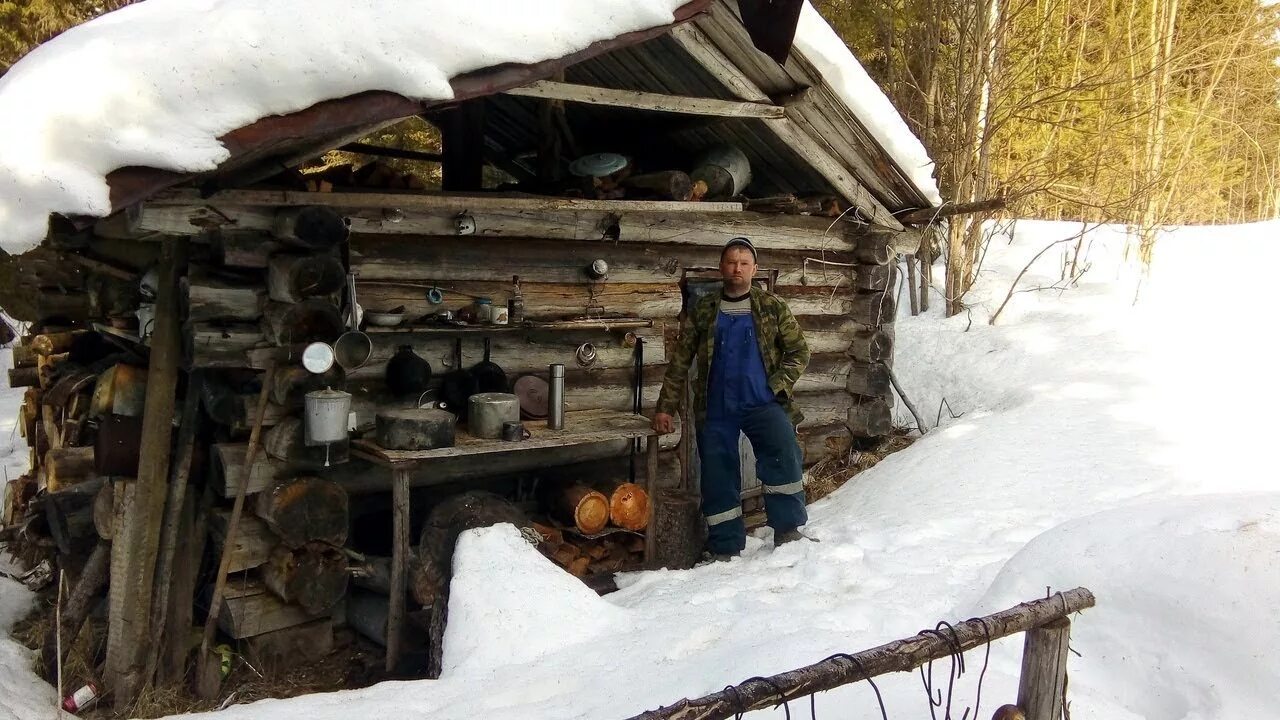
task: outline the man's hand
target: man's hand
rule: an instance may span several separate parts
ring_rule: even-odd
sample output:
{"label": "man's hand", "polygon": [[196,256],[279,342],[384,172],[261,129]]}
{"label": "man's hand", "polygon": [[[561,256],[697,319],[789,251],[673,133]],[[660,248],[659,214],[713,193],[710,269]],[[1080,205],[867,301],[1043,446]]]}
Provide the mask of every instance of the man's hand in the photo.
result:
{"label": "man's hand", "polygon": [[660,434],[669,434],[674,432],[674,417],[670,414],[658,412],[654,414],[652,421],[652,428]]}

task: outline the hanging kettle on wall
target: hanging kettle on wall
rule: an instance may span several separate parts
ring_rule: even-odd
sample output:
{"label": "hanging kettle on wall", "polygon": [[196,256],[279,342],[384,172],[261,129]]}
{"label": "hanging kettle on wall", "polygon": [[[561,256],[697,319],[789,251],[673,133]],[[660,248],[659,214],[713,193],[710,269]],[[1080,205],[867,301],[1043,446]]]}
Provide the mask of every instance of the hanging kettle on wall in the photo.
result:
{"label": "hanging kettle on wall", "polygon": [[385,372],[386,385],[395,396],[405,396],[409,395],[420,396],[428,387],[432,374],[432,368],[428,361],[414,352],[412,346],[406,344],[400,346],[394,356],[388,361]]}

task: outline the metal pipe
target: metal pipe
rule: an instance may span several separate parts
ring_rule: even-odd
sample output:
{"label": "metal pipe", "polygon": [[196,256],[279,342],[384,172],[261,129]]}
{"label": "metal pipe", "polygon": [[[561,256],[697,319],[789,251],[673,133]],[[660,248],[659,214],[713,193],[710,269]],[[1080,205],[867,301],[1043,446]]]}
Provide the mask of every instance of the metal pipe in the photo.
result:
{"label": "metal pipe", "polygon": [[564,428],[564,376],[565,368],[563,364],[550,364],[549,369],[549,386],[547,420],[547,427],[554,430],[560,430]]}

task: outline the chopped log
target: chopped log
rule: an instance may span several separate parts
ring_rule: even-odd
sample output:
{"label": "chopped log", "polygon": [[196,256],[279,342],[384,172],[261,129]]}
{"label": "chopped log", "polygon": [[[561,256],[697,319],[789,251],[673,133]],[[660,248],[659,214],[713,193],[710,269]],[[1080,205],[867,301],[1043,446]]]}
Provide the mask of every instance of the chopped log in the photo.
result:
{"label": "chopped log", "polygon": [[264,584],[282,600],[298,604],[311,615],[316,616],[331,608],[346,594],[348,581],[345,555],[340,551],[322,543],[313,542],[294,550],[282,544],[273,549],[261,571]]}
{"label": "chopped log", "polygon": [[24,387],[38,387],[40,384],[39,368],[35,367],[16,367],[8,370],[8,375],[9,387],[13,388]]}
{"label": "chopped log", "polygon": [[340,547],[346,543],[349,522],[347,494],[338,483],[314,477],[301,477],[281,482],[256,497],[254,508],[255,514],[264,520],[275,534],[290,548],[299,548],[311,541],[325,542]]}
{"label": "chopped log", "polygon": [[[228,572],[233,573],[256,568],[266,563],[274,547],[278,544],[279,540],[270,529],[265,522],[256,517],[245,515],[241,517],[231,551]],[[226,535],[230,517],[230,510],[216,509],[209,513],[209,533],[214,545],[215,552],[221,557],[226,540]]]}
{"label": "chopped log", "polygon": [[654,503],[654,520],[650,532],[655,536],[654,559],[655,566],[676,569],[690,568],[700,558],[706,535],[706,525],[700,510],[700,499],[698,494],[679,490],[664,490],[655,492],[657,497],[652,499]]}
{"label": "chopped log", "polygon": [[59,552],[65,555],[73,554],[80,540],[96,536],[93,517],[93,506],[96,495],[105,480],[100,478],[43,495],[43,509],[49,532]]}
{"label": "chopped log", "polygon": [[320,341],[333,342],[343,331],[343,324],[337,306],[327,300],[315,298],[297,303],[267,302],[264,308],[262,326],[263,334],[269,342],[277,346],[282,346]]}
{"label": "chopped log", "polygon": [[609,508],[609,520],[615,526],[635,531],[643,530],[648,525],[650,514],[650,499],[643,487],[635,483],[614,480],[598,485],[597,489],[608,498]]}
{"label": "chopped log", "polygon": [[346,240],[349,230],[347,220],[333,207],[315,206],[305,207],[284,209],[277,212],[274,217],[272,231],[276,237],[310,249],[321,250],[331,248]]}
{"label": "chopped log", "polygon": [[65,447],[50,449],[45,457],[46,483],[49,492],[56,492],[64,488],[84,482],[94,476],[94,447]]}
{"label": "chopped log", "polygon": [[[44,638],[41,656],[44,677],[56,677],[58,667],[67,659],[84,622],[98,597],[107,583],[110,557],[110,543],[100,541],[94,548],[77,579],[65,606],[60,613],[60,621],[51,625]],[[61,628],[61,639],[57,633],[59,624]]]}
{"label": "chopped log", "polygon": [[896,313],[896,300],[892,294],[877,292],[855,296],[850,302],[852,306],[850,313],[851,318],[864,325],[871,326],[880,326],[894,321]]}
{"label": "chopped log", "polygon": [[846,380],[846,390],[852,394],[874,397],[891,397],[892,389],[888,366],[882,363],[872,363],[854,362],[851,367]]}
{"label": "chopped log", "polygon": [[602,531],[609,521],[610,505],[608,499],[601,493],[582,485],[572,484],[554,491],[552,502],[552,511],[561,521],[573,524],[582,533],[590,535]]}
{"label": "chopped log", "polygon": [[218,618],[218,627],[233,639],[241,639],[299,625],[315,619],[299,606],[285,603],[268,590],[261,581],[250,581],[243,583],[227,583]]}
{"label": "chopped log", "polygon": [[41,425],[44,435],[47,437],[50,449],[59,449],[63,447],[62,435],[57,420],[57,410],[51,406],[46,404],[41,406]]}
{"label": "chopped log", "polygon": [[248,494],[259,493],[287,476],[289,468],[286,464],[268,457],[260,452],[249,469],[245,467],[248,451],[248,444],[218,443],[213,445],[213,457],[219,472],[215,473],[215,489],[225,498],[234,498],[242,484],[246,486],[244,492]]}
{"label": "chopped log", "polygon": [[580,549],[576,545],[566,542],[561,542],[555,550],[551,554],[550,559],[558,565],[566,568],[581,555]]}
{"label": "chopped log", "polygon": [[32,345],[12,345],[12,354],[13,366],[16,368],[28,368],[35,367],[38,355]]}
{"label": "chopped log", "polygon": [[114,482],[106,481],[95,497],[92,510],[95,529],[102,540],[111,540],[113,536],[116,516],[114,486]]}
{"label": "chopped log", "polygon": [[849,356],[864,362],[886,362],[892,360],[893,352],[893,335],[889,328],[882,327],[878,329],[862,331],[853,334],[848,348],[846,352]]}
{"label": "chopped log", "polygon": [[896,285],[898,275],[897,266],[891,263],[882,265],[864,264],[856,264],[852,270],[852,277],[853,287],[860,291],[882,291]]}
{"label": "chopped log", "polygon": [[532,526],[544,539],[545,543],[551,546],[557,546],[564,541],[563,534],[560,529],[534,522]]}
{"label": "chopped log", "polygon": [[871,232],[857,237],[854,255],[858,263],[873,265],[884,265],[889,263],[893,258],[895,254],[894,248],[885,234]]}
{"label": "chopped log", "polygon": [[28,345],[35,354],[42,356],[46,356],[65,353],[70,350],[77,334],[83,333],[85,331],[64,331],[35,335]]}
{"label": "chopped log", "polygon": [[69,359],[69,353],[62,353],[58,354],[43,354],[38,356],[37,365],[38,384],[40,388],[45,389],[52,387],[59,378],[59,367]]}
{"label": "chopped log", "polygon": [[264,432],[264,451],[271,460],[285,463],[293,470],[323,470],[327,461],[332,465],[349,461],[349,442],[337,442],[326,445],[307,445],[305,439],[305,429],[302,419],[295,417],[286,417],[273,427]]}
{"label": "chopped log", "polygon": [[884,398],[877,398],[873,399],[861,398],[850,407],[847,413],[846,426],[855,437],[874,438],[887,436],[892,430],[892,414],[890,406]]}
{"label": "chopped log", "polygon": [[194,272],[186,281],[188,300],[188,321],[195,322],[218,320],[239,320],[248,321],[255,320],[261,316],[264,302],[263,292],[258,285],[237,284],[208,275],[207,273]]}
{"label": "chopped log", "polygon": [[28,502],[35,494],[37,490],[35,478],[29,474],[25,474],[19,477],[9,480],[5,486],[3,505],[3,510],[0,514],[0,526],[9,526],[18,522],[22,517]]}
{"label": "chopped log", "polygon": [[344,284],[346,275],[341,261],[333,255],[328,253],[315,255],[277,254],[270,259],[268,267],[268,295],[272,301],[292,303],[300,302],[309,298],[325,296],[340,291]]}
{"label": "chopped log", "polygon": [[261,634],[248,639],[246,654],[253,664],[267,674],[295,667],[299,664],[320,661],[334,651],[334,620],[326,618],[288,628]]}
{"label": "chopped log", "polygon": [[630,176],[621,182],[622,187],[641,191],[636,196],[649,196],[664,200],[686,201],[690,200],[693,194],[693,181],[687,173],[676,170]]}
{"label": "chopped log", "polygon": [[581,578],[585,577],[589,566],[591,562],[591,558],[583,556],[576,559],[569,564],[566,568],[568,572],[576,577]]}

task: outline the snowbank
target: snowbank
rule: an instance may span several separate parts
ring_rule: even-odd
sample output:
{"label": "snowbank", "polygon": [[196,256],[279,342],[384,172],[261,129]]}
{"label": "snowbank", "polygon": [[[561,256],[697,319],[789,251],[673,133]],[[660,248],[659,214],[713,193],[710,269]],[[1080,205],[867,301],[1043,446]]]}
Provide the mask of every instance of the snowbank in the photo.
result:
{"label": "snowbank", "polygon": [[[297,717],[336,720],[357,716],[501,720],[618,718],[728,685],[907,636],[942,619],[965,619],[1078,584],[1095,590],[1099,605],[1074,620],[1070,672],[1071,715],[1078,720],[1204,720],[1225,717],[1269,717],[1280,700],[1276,590],[1280,583],[1280,490],[1275,485],[1270,436],[1280,383],[1270,365],[1269,287],[1259,282],[1215,285],[1220,259],[1245,257],[1266,270],[1280,265],[1279,225],[1179,230],[1162,239],[1149,276],[1123,264],[1127,236],[1114,227],[1091,230],[1079,260],[1091,266],[1076,286],[1016,294],[994,327],[985,323],[1027,261],[1049,243],[1077,232],[1064,224],[1020,222],[1014,232],[993,242],[972,294],[973,316],[900,318],[895,370],[932,421],[943,396],[959,417],[943,416],[942,426],[813,506],[808,531],[821,542],[797,542],[772,550],[767,530],[750,539],[743,558],[690,570],[641,573],[623,577],[621,591],[598,599],[558,574],[508,527],[467,533],[457,556],[448,644],[450,670],[442,680],[386,683],[367,689],[236,706],[216,716],[220,720]],[[1021,637],[993,644],[977,718],[1016,698]],[[816,697],[817,717],[879,717],[871,688],[861,683]],[[880,678],[890,717],[922,717],[930,711],[915,673]],[[0,709],[23,716],[50,696],[47,686],[3,680]],[[979,650],[955,688],[955,718],[974,705],[983,655]],[[1054,246],[1023,277],[1024,288],[1058,283],[1063,257]],[[0,641],[0,677],[27,678],[22,656]],[[934,678],[945,686],[946,661],[935,667]],[[782,719],[782,708],[749,716]],[[28,600],[0,595],[0,606]]]}
{"label": "snowbank", "polygon": [[685,0],[436,0],[420,2],[389,0],[150,0],[117,10],[68,31],[30,53],[0,79],[0,226],[6,227],[3,249],[16,254],[35,246],[45,236],[47,217],[52,212],[101,216],[110,211],[106,173],[131,164],[184,172],[210,171],[229,155],[217,137],[267,116],[291,113],[323,101],[371,90],[391,91],[415,99],[450,99],[450,77],[502,63],[532,63],[573,53],[599,40],[673,22],[673,13]]}

